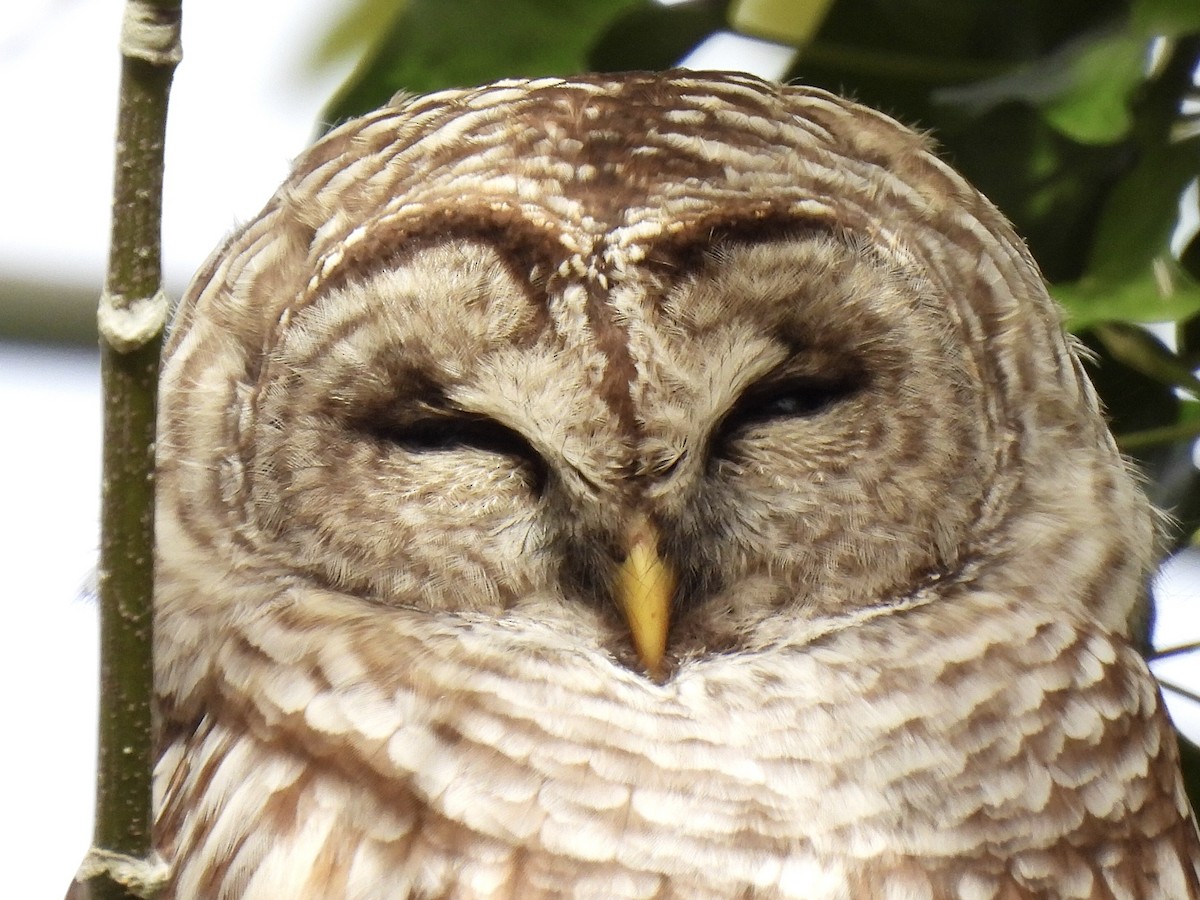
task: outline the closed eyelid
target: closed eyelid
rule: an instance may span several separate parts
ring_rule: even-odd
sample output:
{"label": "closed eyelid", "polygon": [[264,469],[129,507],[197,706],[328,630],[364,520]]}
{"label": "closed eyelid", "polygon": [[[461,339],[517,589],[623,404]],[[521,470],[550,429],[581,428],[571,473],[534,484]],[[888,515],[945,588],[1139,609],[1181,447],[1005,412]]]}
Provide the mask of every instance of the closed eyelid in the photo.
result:
{"label": "closed eyelid", "polygon": [[801,418],[819,414],[843,399],[857,392],[863,383],[861,378],[846,376],[822,376],[795,375],[761,381],[745,390],[732,405],[715,430],[717,439],[727,439],[746,427],[778,419]]}
{"label": "closed eyelid", "polygon": [[382,420],[360,423],[359,430],[382,443],[396,446],[415,454],[464,451],[475,451],[509,457],[527,464],[532,471],[538,490],[545,481],[548,469],[546,462],[529,441],[517,431],[491,418],[471,413],[437,411],[408,421],[394,421]]}

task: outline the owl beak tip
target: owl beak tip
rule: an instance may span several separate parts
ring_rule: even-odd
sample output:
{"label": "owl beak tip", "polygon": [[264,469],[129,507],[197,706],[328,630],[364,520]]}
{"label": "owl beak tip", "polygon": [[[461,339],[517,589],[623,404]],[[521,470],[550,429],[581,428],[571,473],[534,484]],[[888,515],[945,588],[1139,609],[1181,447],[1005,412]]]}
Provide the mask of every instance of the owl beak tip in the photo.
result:
{"label": "owl beak tip", "polygon": [[636,651],[647,674],[656,681],[662,680],[671,602],[675,592],[677,580],[674,570],[660,555],[657,529],[645,517],[639,517],[629,531],[627,554],[618,571],[617,592],[620,605],[625,615]]}

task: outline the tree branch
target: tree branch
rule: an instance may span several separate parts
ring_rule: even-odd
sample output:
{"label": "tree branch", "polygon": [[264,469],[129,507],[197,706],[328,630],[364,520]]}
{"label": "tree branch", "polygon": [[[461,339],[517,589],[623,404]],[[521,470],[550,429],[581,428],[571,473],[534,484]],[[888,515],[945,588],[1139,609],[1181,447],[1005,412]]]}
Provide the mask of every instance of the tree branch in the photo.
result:
{"label": "tree branch", "polygon": [[151,735],[155,413],[161,339],[167,304],[161,285],[161,219],[164,139],[170,82],[180,57],[181,0],[127,0],[121,38],[122,65],[118,119],[112,232],[108,272],[98,314],[104,399],[104,436],[99,587],[101,626],[100,723],[94,844],[77,876],[72,895],[104,900],[124,900],[151,895],[162,878],[162,865],[151,859]]}

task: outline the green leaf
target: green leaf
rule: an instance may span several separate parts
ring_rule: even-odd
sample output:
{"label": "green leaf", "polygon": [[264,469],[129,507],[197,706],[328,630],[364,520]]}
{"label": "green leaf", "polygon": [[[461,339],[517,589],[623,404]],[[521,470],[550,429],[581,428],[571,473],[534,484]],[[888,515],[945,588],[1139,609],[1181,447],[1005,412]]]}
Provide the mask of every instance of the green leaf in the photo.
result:
{"label": "green leaf", "polygon": [[1143,79],[1147,44],[1143,39],[1125,34],[1115,34],[1086,42],[1070,64],[1070,77],[1064,89],[1040,107],[1047,121],[1065,135],[1082,143],[1114,143],[1129,133],[1131,125],[1130,98]]}
{"label": "green leaf", "polygon": [[344,7],[330,30],[326,32],[314,51],[311,63],[313,69],[318,70],[347,57],[367,52],[378,35],[385,32],[407,4],[407,0],[355,0]]}
{"label": "green leaf", "polygon": [[1124,280],[1135,270],[1146,270],[1159,259],[1170,256],[1171,239],[1178,225],[1180,199],[1187,185],[1200,175],[1200,137],[1162,146],[1153,146],[1143,153],[1136,166],[1112,190],[1101,215],[1093,242],[1088,274],[1100,280]]}
{"label": "green leaf", "polygon": [[609,23],[638,0],[511,0],[501,3],[490,0],[410,0],[381,36],[372,53],[362,62],[324,113],[325,121],[336,122],[373,109],[384,103],[398,91],[424,92],[455,86],[468,86],[504,77],[568,74],[585,69],[588,49]]}
{"label": "green leaf", "polygon": [[730,24],[739,32],[800,48],[809,43],[820,28],[833,0],[735,0],[730,13]]}
{"label": "green leaf", "polygon": [[1200,4],[1194,0],[1136,0],[1133,5],[1131,14],[1134,27],[1143,35],[1159,35],[1172,37],[1200,32]]}
{"label": "green leaf", "polygon": [[1110,323],[1094,327],[1093,332],[1102,345],[1115,359],[1165,385],[1182,388],[1200,398],[1200,381],[1188,366],[1155,337],[1146,330],[1131,324],[1121,323]]}
{"label": "green leaf", "polygon": [[[1146,485],[1152,504],[1169,514],[1172,520],[1165,535],[1176,546],[1194,532],[1200,521],[1200,473],[1191,462],[1192,447],[1200,436],[1200,402],[1176,399],[1178,410],[1172,422],[1138,431],[1115,431],[1117,444],[1123,453],[1133,456],[1139,463],[1142,471],[1154,479]],[[1153,398],[1153,391],[1136,390],[1125,392],[1137,402]]]}
{"label": "green leaf", "polygon": [[1200,174],[1200,137],[1172,144],[1152,147],[1110,193],[1097,226],[1085,275],[1072,284],[1054,284],[1051,292],[1067,308],[1070,327],[1078,330],[1099,322],[1122,321],[1143,323],[1186,320],[1200,312],[1200,283],[1171,256],[1171,239],[1178,225],[1180,197],[1188,184]]}
{"label": "green leaf", "polygon": [[1070,41],[1049,54],[997,77],[971,84],[942,88],[935,98],[977,116],[1005,102],[1018,101],[1037,108],[1046,121],[1066,137],[1084,144],[1103,144],[1117,142],[1129,132],[1132,122],[1129,105],[1133,93],[1143,80],[1147,44],[1143,37],[1107,27]]}
{"label": "green leaf", "polygon": [[1126,453],[1145,450],[1147,448],[1183,441],[1192,441],[1200,437],[1200,422],[1194,421],[1186,422],[1182,421],[1175,424],[1118,435],[1116,439],[1119,448]]}
{"label": "green leaf", "polygon": [[[820,44],[864,51],[877,51],[909,59],[923,59],[927,72],[946,62],[948,77],[938,79],[942,83],[981,79],[1040,58],[1073,39],[1119,20],[1127,14],[1128,0],[1006,0],[998,3],[993,0],[839,0],[831,8],[818,36]],[[857,95],[862,84],[848,72],[843,74],[842,85]],[[956,74],[966,68],[974,69],[971,75]]]}
{"label": "green leaf", "polygon": [[1188,276],[1172,260],[1160,259],[1146,273],[1120,281],[1106,281],[1085,277],[1074,283],[1051,285],[1051,294],[1066,308],[1068,328],[1075,331],[1111,322],[1149,323],[1184,320],[1200,312],[1200,284]]}

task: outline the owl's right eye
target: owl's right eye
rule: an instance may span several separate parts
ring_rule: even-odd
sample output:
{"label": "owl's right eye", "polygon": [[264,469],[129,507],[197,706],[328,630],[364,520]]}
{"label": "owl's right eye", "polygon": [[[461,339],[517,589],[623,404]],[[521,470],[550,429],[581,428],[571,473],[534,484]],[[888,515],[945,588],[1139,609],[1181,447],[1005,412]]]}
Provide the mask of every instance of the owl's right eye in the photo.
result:
{"label": "owl's right eye", "polygon": [[425,417],[406,422],[376,421],[360,423],[360,430],[377,440],[415,454],[462,452],[475,452],[506,457],[526,466],[530,470],[539,489],[545,478],[547,465],[540,455],[524,437],[514,430],[489,417],[470,414],[449,414]]}

